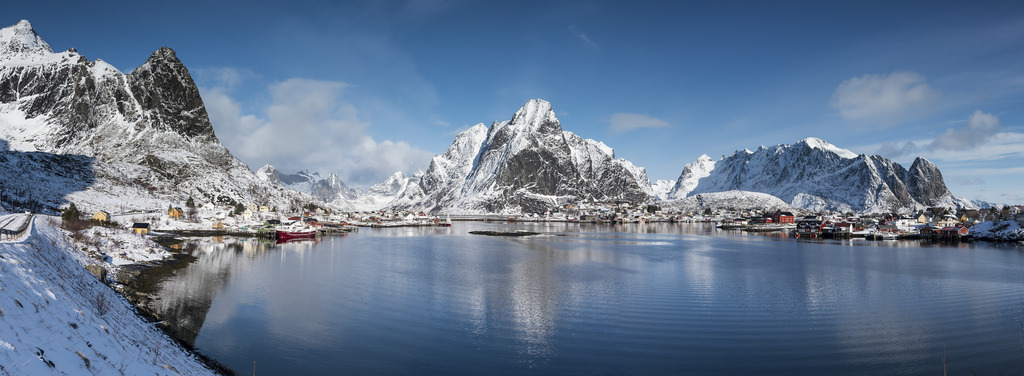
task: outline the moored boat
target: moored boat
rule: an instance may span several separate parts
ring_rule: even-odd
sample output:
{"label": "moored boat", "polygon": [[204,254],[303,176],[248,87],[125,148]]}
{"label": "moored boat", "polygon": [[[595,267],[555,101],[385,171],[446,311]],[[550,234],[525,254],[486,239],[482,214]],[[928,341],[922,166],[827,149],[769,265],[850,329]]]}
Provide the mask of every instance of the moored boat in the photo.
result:
{"label": "moored boat", "polygon": [[278,240],[283,240],[305,238],[315,238],[316,234],[316,230],[312,229],[305,229],[301,230],[276,230]]}

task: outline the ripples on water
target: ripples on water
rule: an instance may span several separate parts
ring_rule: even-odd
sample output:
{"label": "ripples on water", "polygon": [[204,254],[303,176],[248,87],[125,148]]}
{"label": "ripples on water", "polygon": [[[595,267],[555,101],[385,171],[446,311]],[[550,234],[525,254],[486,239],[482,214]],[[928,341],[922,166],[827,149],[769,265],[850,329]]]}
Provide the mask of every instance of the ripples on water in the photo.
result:
{"label": "ripples on water", "polygon": [[[259,374],[710,374],[941,374],[945,352],[951,374],[1024,372],[1020,316],[1024,303],[1024,261],[1020,247],[982,244],[936,245],[907,242],[809,241],[718,231],[705,226],[656,224],[623,226],[458,223],[452,228],[365,229],[350,236],[278,245],[250,239],[200,239],[190,252],[198,259],[157,283],[153,308],[166,314],[183,338],[240,373],[250,373],[254,361]],[[476,229],[540,231],[546,235],[521,238],[486,237],[466,234]]]}

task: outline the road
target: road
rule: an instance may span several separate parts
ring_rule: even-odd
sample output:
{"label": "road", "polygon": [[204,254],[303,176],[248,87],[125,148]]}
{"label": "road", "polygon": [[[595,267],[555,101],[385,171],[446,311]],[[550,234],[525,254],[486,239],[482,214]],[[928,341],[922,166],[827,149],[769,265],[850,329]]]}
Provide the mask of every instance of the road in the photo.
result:
{"label": "road", "polygon": [[0,216],[0,240],[11,240],[16,236],[22,233],[28,226],[31,222],[32,216],[31,214],[12,214],[8,215]]}

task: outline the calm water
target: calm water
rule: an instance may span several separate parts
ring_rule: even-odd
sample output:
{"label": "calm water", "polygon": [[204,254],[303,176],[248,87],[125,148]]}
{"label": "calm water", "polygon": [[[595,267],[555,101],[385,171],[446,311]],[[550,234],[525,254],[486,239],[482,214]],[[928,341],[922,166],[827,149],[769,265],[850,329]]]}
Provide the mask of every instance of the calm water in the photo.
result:
{"label": "calm water", "polygon": [[[1024,308],[1024,247],[986,244],[935,245],[906,242],[817,242],[719,231],[700,225],[651,224],[625,226],[459,223],[450,228],[363,229],[354,235],[278,245],[247,239],[201,239],[185,248],[198,258],[183,269],[158,272],[153,308],[170,316],[181,337],[239,373],[278,374],[808,374],[941,374],[944,354],[950,374],[1011,374],[1024,372],[1021,313]],[[498,230],[529,229],[550,235],[522,238],[485,237],[466,233],[478,229]]]}

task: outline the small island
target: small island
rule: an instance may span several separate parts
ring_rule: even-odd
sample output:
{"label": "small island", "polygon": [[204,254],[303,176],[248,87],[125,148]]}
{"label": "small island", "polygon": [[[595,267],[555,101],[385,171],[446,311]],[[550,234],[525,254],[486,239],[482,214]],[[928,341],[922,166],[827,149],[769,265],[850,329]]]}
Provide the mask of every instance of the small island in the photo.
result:
{"label": "small island", "polygon": [[541,234],[537,232],[525,231],[491,231],[469,231],[470,234],[478,235],[495,236],[518,237],[537,235]]}

